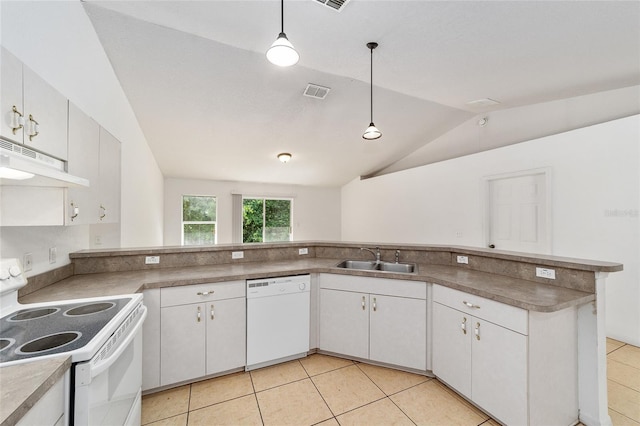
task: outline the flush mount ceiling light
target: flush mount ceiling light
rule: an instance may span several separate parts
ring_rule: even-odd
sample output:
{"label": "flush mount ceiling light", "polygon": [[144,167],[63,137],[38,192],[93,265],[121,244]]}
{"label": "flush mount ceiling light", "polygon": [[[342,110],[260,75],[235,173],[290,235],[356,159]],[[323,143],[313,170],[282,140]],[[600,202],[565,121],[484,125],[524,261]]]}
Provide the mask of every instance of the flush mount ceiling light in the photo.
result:
{"label": "flush mount ceiling light", "polygon": [[289,153],[281,153],[277,155],[277,158],[283,163],[287,163],[292,157],[293,156]]}
{"label": "flush mount ceiling light", "polygon": [[371,93],[370,114],[370,123],[368,127],[365,131],[362,137],[367,140],[373,140],[377,139],[381,137],[381,132],[375,126],[373,120],[373,51],[379,44],[375,42],[368,42],[367,45],[371,52],[371,65],[370,69],[371,71],[370,75],[371,83],[370,95]]}
{"label": "flush mount ceiling light", "polygon": [[284,32],[284,21],[283,4],[284,0],[281,0],[281,31],[276,39],[266,53],[267,59],[274,64],[283,67],[291,66],[297,63],[299,59],[299,55],[290,42]]}

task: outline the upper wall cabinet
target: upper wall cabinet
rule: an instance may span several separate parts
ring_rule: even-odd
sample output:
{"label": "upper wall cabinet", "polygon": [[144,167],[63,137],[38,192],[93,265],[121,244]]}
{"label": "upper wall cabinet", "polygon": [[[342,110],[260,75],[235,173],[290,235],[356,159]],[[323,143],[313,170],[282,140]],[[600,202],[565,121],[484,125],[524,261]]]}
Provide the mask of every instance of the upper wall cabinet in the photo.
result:
{"label": "upper wall cabinet", "polygon": [[65,224],[69,225],[98,223],[99,219],[99,164],[100,142],[100,127],[95,121],[70,102],[69,107],[68,152],[68,172],[73,175],[88,179],[90,183],[90,188],[68,188],[67,193]]}
{"label": "upper wall cabinet", "polygon": [[120,220],[120,197],[121,167],[121,144],[117,139],[104,129],[100,127],[99,160],[98,199],[98,223],[118,223]]}
{"label": "upper wall cabinet", "polygon": [[10,53],[6,49],[2,48],[1,74],[0,81],[1,116],[0,135],[15,142],[62,160],[67,160],[67,99]]}

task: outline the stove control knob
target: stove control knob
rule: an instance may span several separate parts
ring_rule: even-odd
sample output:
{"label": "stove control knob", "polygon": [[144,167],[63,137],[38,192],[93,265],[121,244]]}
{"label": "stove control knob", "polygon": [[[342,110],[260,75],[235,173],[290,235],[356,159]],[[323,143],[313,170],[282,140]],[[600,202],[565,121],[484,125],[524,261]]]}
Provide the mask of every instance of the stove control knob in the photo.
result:
{"label": "stove control knob", "polygon": [[12,277],[16,277],[20,276],[22,272],[21,272],[20,268],[16,265],[12,265],[9,269],[9,273]]}
{"label": "stove control knob", "polygon": [[10,278],[10,274],[8,270],[3,270],[5,269],[1,270],[0,271],[0,280],[4,281]]}

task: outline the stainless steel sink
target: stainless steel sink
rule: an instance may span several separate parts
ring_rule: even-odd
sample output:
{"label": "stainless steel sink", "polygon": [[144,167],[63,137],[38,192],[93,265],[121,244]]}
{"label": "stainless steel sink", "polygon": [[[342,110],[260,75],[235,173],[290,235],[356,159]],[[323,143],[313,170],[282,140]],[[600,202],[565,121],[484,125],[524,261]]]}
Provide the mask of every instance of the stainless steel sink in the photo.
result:
{"label": "stainless steel sink", "polygon": [[415,273],[417,268],[415,264],[403,263],[381,262],[377,264],[375,261],[349,260],[344,260],[336,266],[340,268],[362,270],[366,270],[401,273]]}
{"label": "stainless steel sink", "polygon": [[342,268],[348,269],[371,270],[376,270],[376,262],[372,261],[350,260],[345,260],[338,264],[337,267]]}
{"label": "stainless steel sink", "polygon": [[384,262],[379,265],[381,271],[393,272],[404,273],[414,273],[415,269],[415,264],[397,263]]}

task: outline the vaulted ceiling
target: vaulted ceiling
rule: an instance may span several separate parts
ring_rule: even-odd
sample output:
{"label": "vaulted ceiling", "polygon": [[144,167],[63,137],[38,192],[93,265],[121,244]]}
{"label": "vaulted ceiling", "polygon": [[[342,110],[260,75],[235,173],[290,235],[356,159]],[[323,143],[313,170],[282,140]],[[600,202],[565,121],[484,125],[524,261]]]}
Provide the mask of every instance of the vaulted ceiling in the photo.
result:
{"label": "vaulted ceiling", "polygon": [[[85,7],[165,177],[283,183],[334,187],[387,167],[482,112],[532,104],[640,84],[640,2],[606,1],[348,1],[339,12],[312,0],[284,1],[285,32],[300,54],[300,62],[291,68],[279,68],[266,61],[265,52],[280,31],[280,2],[272,0],[232,1],[84,1]],[[361,136],[369,122],[370,54],[365,44],[371,40],[380,43],[374,54],[374,121],[384,134],[377,141],[364,141]],[[325,100],[302,96],[308,82],[331,88]],[[486,108],[468,103],[486,97],[501,102]],[[293,159],[284,165],[275,158],[279,152],[292,152]]]}

